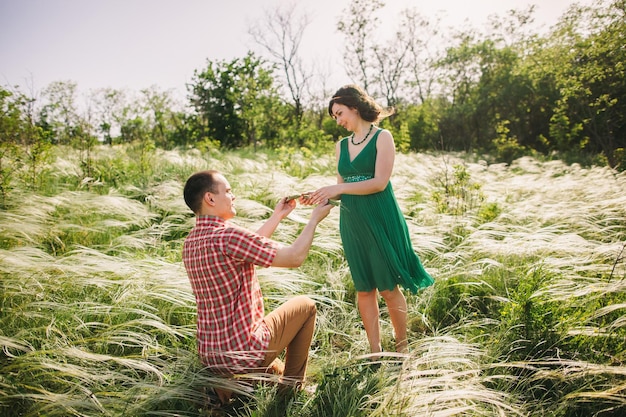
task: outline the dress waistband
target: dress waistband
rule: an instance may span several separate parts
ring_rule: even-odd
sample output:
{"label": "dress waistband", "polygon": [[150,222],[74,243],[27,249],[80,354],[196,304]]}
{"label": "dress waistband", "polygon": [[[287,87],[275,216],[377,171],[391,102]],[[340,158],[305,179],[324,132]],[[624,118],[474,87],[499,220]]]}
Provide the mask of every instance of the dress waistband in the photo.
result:
{"label": "dress waistband", "polygon": [[372,178],[373,176],[369,174],[363,175],[365,174],[360,174],[356,175],[353,175],[345,177],[343,177],[344,182],[358,182],[368,180]]}

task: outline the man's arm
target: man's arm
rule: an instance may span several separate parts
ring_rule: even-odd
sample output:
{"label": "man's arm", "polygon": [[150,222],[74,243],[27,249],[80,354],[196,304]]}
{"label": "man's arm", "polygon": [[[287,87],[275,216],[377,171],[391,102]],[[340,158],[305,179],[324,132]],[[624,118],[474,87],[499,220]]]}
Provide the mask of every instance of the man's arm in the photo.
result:
{"label": "man's arm", "polygon": [[312,212],[309,221],[299,236],[295,240],[292,245],[284,247],[278,249],[271,266],[278,267],[285,267],[289,268],[298,267],[304,262],[311,246],[317,225],[326,217],[334,206],[330,204],[317,205]]}
{"label": "man's arm", "polygon": [[295,208],[296,204],[295,200],[286,201],[285,197],[280,200],[270,218],[255,232],[264,237],[270,238],[274,232],[281,221]]}

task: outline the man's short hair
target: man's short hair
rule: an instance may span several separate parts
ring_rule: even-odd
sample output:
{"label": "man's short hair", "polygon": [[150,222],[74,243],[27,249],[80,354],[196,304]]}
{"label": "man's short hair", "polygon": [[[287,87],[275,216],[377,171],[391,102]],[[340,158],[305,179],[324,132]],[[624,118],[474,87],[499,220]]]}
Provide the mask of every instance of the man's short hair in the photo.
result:
{"label": "man's short hair", "polygon": [[215,170],[208,170],[195,173],[187,179],[184,189],[184,200],[188,207],[196,214],[200,211],[202,204],[202,200],[207,192],[216,193],[216,182],[215,177],[220,173]]}

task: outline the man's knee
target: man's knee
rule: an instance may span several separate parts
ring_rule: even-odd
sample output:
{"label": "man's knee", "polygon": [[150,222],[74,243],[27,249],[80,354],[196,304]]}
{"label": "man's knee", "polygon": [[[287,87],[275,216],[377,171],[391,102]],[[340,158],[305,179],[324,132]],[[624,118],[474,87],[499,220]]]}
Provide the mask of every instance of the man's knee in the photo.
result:
{"label": "man's knee", "polygon": [[295,299],[302,310],[307,312],[310,314],[315,315],[317,311],[316,305],[314,301],[310,298],[306,296],[303,295],[295,297]]}

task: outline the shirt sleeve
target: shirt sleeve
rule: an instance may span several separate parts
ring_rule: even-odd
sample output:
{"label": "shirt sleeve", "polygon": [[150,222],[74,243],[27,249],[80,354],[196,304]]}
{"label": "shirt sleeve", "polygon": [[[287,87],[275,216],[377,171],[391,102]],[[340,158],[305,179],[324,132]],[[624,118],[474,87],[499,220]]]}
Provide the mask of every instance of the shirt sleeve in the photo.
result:
{"label": "shirt sleeve", "polygon": [[232,226],[226,230],[224,242],[224,251],[227,256],[239,261],[256,265],[262,267],[269,267],[276,255],[277,251],[280,246],[277,242],[242,228]]}

